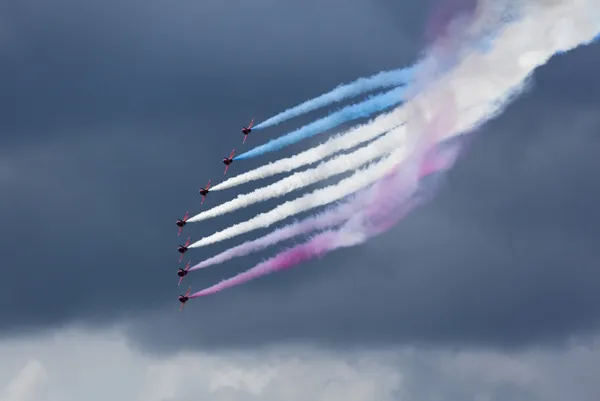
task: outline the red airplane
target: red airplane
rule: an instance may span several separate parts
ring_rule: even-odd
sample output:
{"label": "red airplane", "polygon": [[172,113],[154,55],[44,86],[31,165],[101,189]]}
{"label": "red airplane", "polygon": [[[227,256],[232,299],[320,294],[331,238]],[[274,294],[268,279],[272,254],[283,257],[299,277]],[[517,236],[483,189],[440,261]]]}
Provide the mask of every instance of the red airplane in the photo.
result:
{"label": "red airplane", "polygon": [[206,196],[209,192],[209,189],[211,185],[211,180],[209,180],[207,186],[204,188],[200,188],[199,193],[201,196],[202,194],[202,199],[201,203],[202,205],[204,201]]}
{"label": "red airplane", "polygon": [[182,219],[178,219],[175,224],[179,227],[178,236],[181,234],[182,230],[182,229],[186,224],[186,222],[189,216],[189,212],[186,212],[186,213]]}
{"label": "red airplane", "polygon": [[227,172],[230,164],[233,162],[233,158],[235,153],[235,149],[233,149],[229,157],[223,159],[223,162],[226,166],[224,174],[225,176]]}
{"label": "red airplane", "polygon": [[189,295],[191,291],[191,287],[189,287],[189,288],[185,294],[186,295],[180,295],[178,298],[181,303],[180,310],[181,312],[185,304],[189,299]]}
{"label": "red airplane", "polygon": [[252,128],[254,120],[254,118],[252,118],[252,119],[248,126],[247,127],[243,127],[241,131],[244,135],[243,143],[245,143],[246,139],[247,139],[248,135],[252,130],[251,128]]}
{"label": "red airplane", "polygon": [[180,277],[178,285],[180,285],[182,281],[183,277],[187,275],[189,270],[191,261],[189,261],[186,266],[185,269],[179,268],[177,274]]}
{"label": "red airplane", "polygon": [[181,256],[179,262],[179,263],[181,262],[185,252],[187,252],[191,239],[191,237],[189,237],[186,242],[185,245],[179,245],[178,250],[181,254]]}

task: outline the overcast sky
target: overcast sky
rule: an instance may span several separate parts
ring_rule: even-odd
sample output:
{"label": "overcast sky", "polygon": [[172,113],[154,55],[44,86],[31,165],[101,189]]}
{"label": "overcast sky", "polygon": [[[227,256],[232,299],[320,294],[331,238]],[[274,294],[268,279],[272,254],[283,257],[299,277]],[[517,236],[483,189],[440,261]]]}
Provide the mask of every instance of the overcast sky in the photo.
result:
{"label": "overcast sky", "polygon": [[[414,212],[392,231],[360,247],[348,249],[210,297],[190,301],[184,313],[178,312],[176,219],[222,203],[252,186],[211,193],[201,209],[198,187],[222,181],[222,158],[241,143],[240,127],[254,117],[259,121],[354,78],[412,64],[449,11],[475,3],[467,0],[393,2],[388,0],[222,1],[59,0],[52,2],[23,0],[0,2],[0,188],[4,206],[0,211],[2,270],[0,284],[0,401],[81,399],[83,389],[104,388],[98,399],[178,401],[195,394],[221,400],[287,399],[354,400],[470,400],[591,400],[600,390],[593,378],[600,374],[600,347],[595,340],[600,322],[599,260],[600,218],[600,158],[600,82],[595,78],[600,62],[600,44],[588,46],[555,58],[536,72],[532,88],[473,137],[465,155],[448,175],[435,200]],[[197,290],[251,267],[277,250],[271,250],[191,274],[185,280]],[[281,198],[185,228],[196,240],[281,203]],[[245,147],[255,146],[328,112],[323,110],[267,130],[252,133]],[[313,139],[273,155],[233,164],[229,171],[234,174],[307,147]],[[194,263],[240,242],[236,239],[187,253]],[[25,398],[22,388],[43,391]],[[80,378],[79,387],[71,385],[72,374]],[[136,372],[124,383],[121,372]],[[77,348],[82,358],[74,358],[71,347]],[[313,385],[315,393],[301,393]]]}

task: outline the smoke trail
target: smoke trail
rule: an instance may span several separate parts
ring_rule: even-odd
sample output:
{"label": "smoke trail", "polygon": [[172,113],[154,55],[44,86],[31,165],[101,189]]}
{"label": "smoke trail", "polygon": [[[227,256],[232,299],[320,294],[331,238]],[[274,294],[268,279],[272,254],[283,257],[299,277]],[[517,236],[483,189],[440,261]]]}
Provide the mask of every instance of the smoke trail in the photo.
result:
{"label": "smoke trail", "polygon": [[352,204],[341,204],[315,216],[306,219],[300,222],[296,222],[283,227],[255,240],[247,241],[237,246],[228,249],[191,267],[188,271],[192,271],[223,263],[234,258],[248,255],[264,249],[286,240],[315,231],[320,230],[338,225],[342,223],[359,210]]}
{"label": "smoke trail", "polygon": [[339,102],[366,92],[384,88],[398,86],[409,81],[413,73],[414,68],[408,68],[389,71],[384,71],[370,77],[364,78],[360,78],[352,83],[340,85],[331,91],[286,110],[268,119],[254,127],[254,131],[260,129],[276,125],[287,120],[315,110],[333,103]]}
{"label": "smoke trail", "polygon": [[339,236],[333,232],[324,232],[310,242],[281,253],[270,259],[257,265],[250,269],[231,278],[224,280],[217,284],[190,295],[190,299],[213,294],[235,286],[243,284],[249,281],[276,271],[290,267],[325,253],[333,247],[339,240]]}
{"label": "smoke trail", "polygon": [[362,170],[358,171],[351,176],[340,181],[336,184],[315,191],[293,200],[284,203],[265,213],[260,214],[250,220],[236,224],[226,229],[204,238],[190,245],[189,248],[201,247],[238,236],[260,228],[264,228],[293,215],[335,202],[368,186],[384,176],[387,172],[397,164],[399,157],[405,150],[401,149],[395,151],[390,155]]}
{"label": "smoke trail", "polygon": [[[349,218],[343,226],[336,231],[327,231],[318,235],[305,243],[283,252],[249,270],[194,294],[189,297],[194,298],[213,294],[234,286],[240,285],[261,276],[292,267],[300,263],[338,248],[354,246],[364,242],[369,238],[389,229],[418,203],[413,195],[422,177],[452,165],[458,153],[459,147],[441,157],[435,148],[441,146],[436,144],[442,130],[452,130],[456,124],[456,110],[451,108],[455,103],[448,103],[442,115],[435,118],[418,138],[412,153],[401,164],[396,164],[384,180],[386,185],[380,185],[380,193],[371,202]],[[415,119],[413,123],[418,130],[420,119]],[[415,110],[422,110],[424,105],[414,105]],[[420,117],[426,117],[422,111]],[[394,211],[396,216],[390,216]]]}
{"label": "smoke trail", "polygon": [[[402,146],[407,136],[403,135],[404,127],[399,127],[370,144],[351,153],[338,156],[311,169],[296,173],[270,185],[256,189],[248,194],[239,195],[234,199],[199,214],[189,219],[189,223],[202,221],[244,208],[256,203],[282,196],[307,186],[345,172],[357,169],[373,160],[383,156],[398,148],[406,150],[406,146]],[[400,158],[405,157],[401,153]]]}
{"label": "smoke trail", "polygon": [[428,41],[432,43],[450,35],[450,31],[454,25],[456,27],[457,14],[463,19],[472,14],[476,6],[477,0],[447,0],[445,1],[438,1],[433,10],[425,29],[425,36]]}
{"label": "smoke trail", "polygon": [[[322,256],[326,253],[339,248],[359,245],[367,240],[388,230],[417,206],[426,198],[431,198],[422,195],[412,196],[412,191],[402,191],[412,187],[404,185],[401,171],[397,169],[394,175],[395,185],[388,187],[386,197],[395,200],[386,203],[396,210],[382,209],[380,204],[376,202],[367,209],[364,215],[359,215],[359,219],[352,218],[340,229],[336,231],[327,231],[317,235],[310,240],[293,248],[286,250],[246,271],[207,288],[190,295],[190,298],[196,298],[213,294],[247,282],[265,275],[290,268],[313,258]],[[419,176],[425,176],[439,170],[441,166],[437,164],[437,160],[430,160],[423,164]],[[366,217],[374,221],[358,221]],[[446,165],[448,161],[441,163]],[[390,216],[393,211],[394,216]]]}
{"label": "smoke trail", "polygon": [[[242,244],[226,250],[191,267],[189,271],[201,269],[225,262],[237,257],[246,256],[295,237],[339,225],[348,220],[384,194],[387,189],[394,184],[394,180],[397,180],[397,173],[391,173],[364,191],[354,195],[346,201],[308,218],[285,226],[255,240],[247,241]],[[441,160],[439,167],[442,171],[448,169],[450,165]],[[412,193],[408,188],[399,188],[397,193]],[[426,176],[433,172],[429,169],[424,169],[421,175]]]}
{"label": "smoke trail", "polygon": [[360,103],[348,106],[327,116],[287,134],[270,141],[234,158],[234,160],[241,160],[259,156],[266,153],[276,151],[300,141],[325,132],[343,123],[361,118],[367,117],[375,113],[383,111],[402,102],[407,88],[400,87],[376,96],[372,97],[367,100]]}
{"label": "smoke trail", "polygon": [[233,177],[213,187],[210,191],[216,191],[230,188],[259,179],[263,179],[278,174],[288,172],[306,165],[314,163],[327,157],[339,152],[350,149],[376,138],[388,131],[402,124],[404,119],[404,113],[400,110],[382,115],[365,124],[353,128],[346,132],[337,135],[329,139],[327,142],[288,158],[284,158],[239,175]]}

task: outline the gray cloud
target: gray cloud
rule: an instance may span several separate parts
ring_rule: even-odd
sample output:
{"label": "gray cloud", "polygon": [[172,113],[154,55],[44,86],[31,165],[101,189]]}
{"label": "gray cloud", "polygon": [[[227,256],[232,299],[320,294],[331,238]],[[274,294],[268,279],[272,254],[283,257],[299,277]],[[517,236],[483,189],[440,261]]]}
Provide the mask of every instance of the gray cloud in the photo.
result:
{"label": "gray cloud", "polygon": [[[5,267],[0,282],[0,329],[6,335],[23,328],[53,327],[72,320],[93,324],[124,318],[133,319],[131,337],[157,350],[173,346],[240,347],[289,340],[326,342],[339,345],[376,346],[399,342],[480,343],[504,346],[556,340],[595,326],[599,311],[596,268],[598,231],[595,133],[600,123],[594,112],[598,97],[590,65],[598,60],[598,49],[591,46],[560,58],[540,70],[534,91],[511,106],[507,113],[482,130],[464,159],[452,170],[437,200],[411,215],[396,230],[364,245],[190,304],[184,314],[177,313],[175,219],[186,211],[199,212],[198,187],[223,175],[219,159],[240,143],[239,126],[255,113],[259,119],[353,78],[411,62],[419,49],[414,40],[428,10],[379,2],[354,1],[352,8],[314,2],[286,5],[265,1],[236,7],[215,2],[173,4],[129,2],[61,2],[65,9],[21,6],[11,13],[14,32],[27,32],[11,50],[4,53],[7,74],[2,77],[0,183],[4,201],[0,222],[4,229],[0,249]],[[274,250],[191,275],[188,281],[197,289],[252,266]],[[271,202],[185,229],[196,239],[276,204]],[[189,253],[195,262],[233,244],[227,242]],[[210,194],[206,207],[218,204],[236,194],[226,191]],[[294,123],[256,135],[247,144],[260,143]],[[233,166],[232,172],[247,170],[265,161],[257,160]],[[395,11],[405,26],[381,15]],[[301,144],[282,153],[287,155],[307,145]]]}
{"label": "gray cloud", "polygon": [[[595,401],[600,387],[597,378],[600,367],[600,350],[597,340],[551,349],[539,349],[508,353],[470,348],[455,350],[392,347],[381,350],[345,353],[305,346],[250,349],[236,352],[192,351],[161,356],[150,355],[131,348],[119,332],[104,330],[72,330],[58,330],[48,335],[0,341],[0,400],[28,401],[41,398],[51,401],[80,400],[82,393],[89,393],[85,400],[146,401],[183,401],[191,398],[216,400],[295,400],[396,401],[400,399],[463,401],[493,401],[511,399],[530,401],[561,401],[568,399]],[[85,368],[82,361],[95,364],[93,369]]]}
{"label": "gray cloud", "polygon": [[360,0],[352,2],[338,0],[325,4],[315,0],[298,3],[283,3],[270,0],[229,3],[217,1],[165,3],[160,1],[84,1],[62,0],[51,4],[23,1],[6,11],[17,42],[17,50],[6,52],[3,67],[6,72],[0,82],[4,90],[1,99],[6,114],[2,124],[12,128],[27,127],[38,128],[40,123],[64,126],[68,121],[86,125],[91,122],[124,120],[162,121],[166,119],[199,118],[221,122],[226,115],[235,118],[235,113],[276,113],[284,104],[291,105],[297,99],[314,95],[315,91],[328,90],[331,85],[388,68],[395,68],[411,61],[420,49],[411,39],[420,35],[419,20],[403,14],[415,7],[406,6],[397,11],[399,20],[411,23],[399,29],[392,21],[379,19],[389,7]]}

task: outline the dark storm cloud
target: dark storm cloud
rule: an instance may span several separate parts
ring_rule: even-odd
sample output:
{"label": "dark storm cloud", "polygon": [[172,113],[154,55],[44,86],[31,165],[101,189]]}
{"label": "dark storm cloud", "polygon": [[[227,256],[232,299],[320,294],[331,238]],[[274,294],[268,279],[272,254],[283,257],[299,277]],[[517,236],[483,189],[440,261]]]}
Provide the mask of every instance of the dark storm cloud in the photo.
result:
{"label": "dark storm cloud", "polygon": [[[419,47],[412,38],[419,36],[425,12],[405,14],[414,7],[396,7],[398,17],[395,21],[381,22],[380,17],[389,7],[360,0],[281,2],[272,0],[224,2],[219,0],[178,2],[129,0],[87,1],[65,0],[50,3],[27,1],[12,3],[5,11],[5,19],[14,39],[2,58],[3,66],[1,103],[4,107],[2,125],[15,129],[27,127],[36,129],[43,123],[63,126],[69,122],[84,125],[100,121],[164,119],[197,116],[218,121],[228,115],[236,118],[241,111],[245,121],[252,112],[263,118],[296,101],[328,89],[334,84],[388,68],[396,68],[412,60]],[[408,24],[400,29],[393,24],[398,21]]]}
{"label": "dark storm cloud", "polygon": [[[223,174],[220,159],[241,142],[240,126],[256,113],[258,120],[349,80],[410,62],[419,48],[408,39],[419,35],[417,22],[400,30],[393,24],[379,21],[387,6],[363,1],[306,2],[283,5],[275,1],[225,3],[218,1],[199,2],[81,1],[62,0],[54,3],[28,1],[3,3],[4,38],[0,50],[3,73],[0,77],[0,182],[4,206],[0,215],[3,233],[0,249],[4,268],[0,282],[0,328],[4,330],[60,324],[75,317],[95,321],[131,311],[150,310],[172,301],[177,242],[174,220],[188,209],[193,213],[200,211],[197,189],[211,177],[215,183]],[[256,212],[251,210],[188,229],[197,238]],[[231,198],[232,193],[211,194],[207,207]],[[218,271],[208,276],[211,281],[222,276]],[[244,169],[265,161],[246,162]],[[269,137],[280,130],[256,134]],[[250,140],[247,146],[263,141],[259,138]]]}
{"label": "dark storm cloud", "polygon": [[[0,328],[5,333],[24,327],[50,327],[70,322],[103,323],[121,317],[136,317],[131,338],[155,348],[184,345],[206,347],[243,347],[286,340],[317,341],[357,345],[408,342],[523,344],[540,339],[554,339],[592,326],[598,316],[596,246],[600,222],[595,210],[599,195],[594,180],[598,146],[595,137],[600,121],[594,112],[600,90],[588,81],[594,77],[589,60],[597,60],[598,49],[589,48],[567,55],[541,70],[535,91],[514,104],[504,116],[484,129],[467,156],[450,175],[437,200],[410,216],[400,227],[365,246],[336,253],[293,270],[190,303],[185,314],[177,313],[175,217],[200,211],[197,189],[210,178],[219,182],[223,170],[219,160],[242,141],[238,130],[255,112],[259,120],[342,82],[414,61],[427,9],[383,2],[306,2],[290,4],[266,0],[252,3],[194,2],[61,2],[40,8],[22,6],[14,12],[12,31],[26,32],[4,57],[8,74],[3,79],[1,127],[0,178],[4,204],[0,222],[4,228],[0,251],[4,267],[0,287]],[[270,255],[271,251],[190,275],[188,282],[197,289],[239,272]],[[195,240],[279,203],[274,201],[187,228]],[[194,263],[239,242],[229,241],[189,253]],[[250,146],[293,126],[297,121],[249,138]],[[220,204],[239,192],[211,193],[204,207]],[[231,167],[233,174],[265,162],[260,159]]]}

